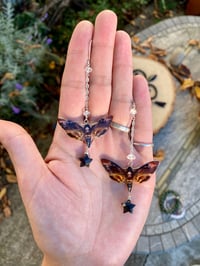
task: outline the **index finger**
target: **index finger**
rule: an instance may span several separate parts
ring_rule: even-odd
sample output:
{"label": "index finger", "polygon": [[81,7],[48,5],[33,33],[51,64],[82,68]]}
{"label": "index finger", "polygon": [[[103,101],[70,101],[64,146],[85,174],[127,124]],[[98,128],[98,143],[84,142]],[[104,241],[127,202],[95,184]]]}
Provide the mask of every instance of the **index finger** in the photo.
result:
{"label": "index finger", "polygon": [[60,96],[59,111],[59,116],[63,118],[76,118],[81,116],[84,107],[85,95],[85,71],[86,63],[88,56],[88,47],[93,35],[93,25],[88,21],[81,21],[76,27],[73,33],[69,44],[66,61],[65,67],[62,79]]}

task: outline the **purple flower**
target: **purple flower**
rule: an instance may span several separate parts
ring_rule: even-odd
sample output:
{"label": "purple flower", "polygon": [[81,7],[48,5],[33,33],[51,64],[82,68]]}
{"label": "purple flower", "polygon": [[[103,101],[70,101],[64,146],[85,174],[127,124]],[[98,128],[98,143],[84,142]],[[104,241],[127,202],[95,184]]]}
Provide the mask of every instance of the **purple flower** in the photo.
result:
{"label": "purple flower", "polygon": [[11,108],[14,114],[19,114],[21,112],[20,108],[17,107],[13,105],[12,104]]}
{"label": "purple flower", "polygon": [[23,85],[19,83],[17,83],[16,82],[15,87],[18,91],[21,91],[23,89]]}
{"label": "purple flower", "polygon": [[50,38],[47,38],[46,43],[48,45],[49,45],[54,41]]}
{"label": "purple flower", "polygon": [[45,13],[43,17],[41,17],[41,21],[43,22],[44,21],[48,18],[48,13]]}

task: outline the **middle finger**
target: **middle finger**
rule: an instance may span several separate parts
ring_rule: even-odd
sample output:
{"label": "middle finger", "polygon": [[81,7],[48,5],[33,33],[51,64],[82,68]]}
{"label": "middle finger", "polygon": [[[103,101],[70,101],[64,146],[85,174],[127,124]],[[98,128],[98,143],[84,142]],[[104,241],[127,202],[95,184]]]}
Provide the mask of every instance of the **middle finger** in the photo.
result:
{"label": "middle finger", "polygon": [[112,73],[113,59],[113,55],[115,40],[116,31],[117,23],[117,18],[115,14],[111,11],[102,11],[97,17],[95,22],[94,33],[92,44],[91,58],[91,62],[92,72],[90,76],[90,92],[89,107],[91,111],[92,116],[101,116],[107,114],[109,109],[111,94]]}

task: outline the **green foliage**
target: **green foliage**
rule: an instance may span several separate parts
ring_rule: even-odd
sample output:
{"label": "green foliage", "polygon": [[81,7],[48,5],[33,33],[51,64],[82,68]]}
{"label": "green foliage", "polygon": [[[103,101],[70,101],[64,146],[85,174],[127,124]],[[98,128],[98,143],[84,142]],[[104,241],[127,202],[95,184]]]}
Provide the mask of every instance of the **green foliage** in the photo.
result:
{"label": "green foliage", "polygon": [[8,1],[11,4],[15,11],[16,12],[18,11],[19,12],[30,8],[33,2],[33,0],[7,0],[9,1],[5,0],[0,0],[0,6],[5,6]]}
{"label": "green foliage", "polygon": [[[9,3],[13,6],[20,5],[24,3],[24,0],[9,0]],[[6,1],[5,0],[1,1],[5,4],[6,4]]]}
{"label": "green foliage", "polygon": [[65,9],[63,16],[60,20],[60,23],[55,25],[52,29],[52,35],[54,36],[56,45],[62,53],[66,51],[66,48],[72,33],[73,29],[78,22],[85,19],[89,20],[94,22],[97,14],[101,11],[107,9],[113,10],[118,16],[118,26],[121,30],[126,25],[137,15],[138,15],[142,8],[150,2],[150,0],[128,0],[130,1],[124,0],[120,1],[110,0],[98,0],[94,1],[92,0],[84,1],[84,6],[88,7],[83,9],[71,6]]}
{"label": "green foliage", "polygon": [[180,1],[169,0],[165,1],[167,0],[158,0],[157,2],[158,8],[161,13],[164,13],[170,10],[174,10],[178,5],[179,4],[178,2]]}
{"label": "green foliage", "polygon": [[[45,28],[40,19],[35,18],[32,17],[31,23],[30,22],[25,23],[25,27],[21,24],[19,22],[21,18],[18,16],[14,16],[14,8],[11,2],[7,1],[0,13],[0,30],[1,34],[0,39],[0,118],[16,120],[17,115],[23,117],[28,115],[31,116],[41,117],[41,108],[40,103],[44,104],[41,100],[46,94],[44,89],[44,85],[48,86],[47,80],[49,76],[53,75],[53,71],[57,64],[60,64],[60,58],[52,53],[49,46],[52,40],[45,36],[44,37]],[[23,16],[28,14],[21,14]]]}

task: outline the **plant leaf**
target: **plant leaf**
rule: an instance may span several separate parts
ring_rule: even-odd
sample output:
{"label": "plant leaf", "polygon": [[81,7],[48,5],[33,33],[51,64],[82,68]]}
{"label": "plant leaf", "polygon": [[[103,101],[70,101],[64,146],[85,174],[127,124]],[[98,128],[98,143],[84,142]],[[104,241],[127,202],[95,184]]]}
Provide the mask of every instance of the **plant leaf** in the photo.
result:
{"label": "plant leaf", "polygon": [[194,80],[193,80],[190,78],[186,79],[184,79],[183,83],[181,85],[180,89],[183,90],[191,89],[192,88],[194,84]]}
{"label": "plant leaf", "polygon": [[195,94],[198,100],[200,100],[200,86],[195,86],[194,89]]}

